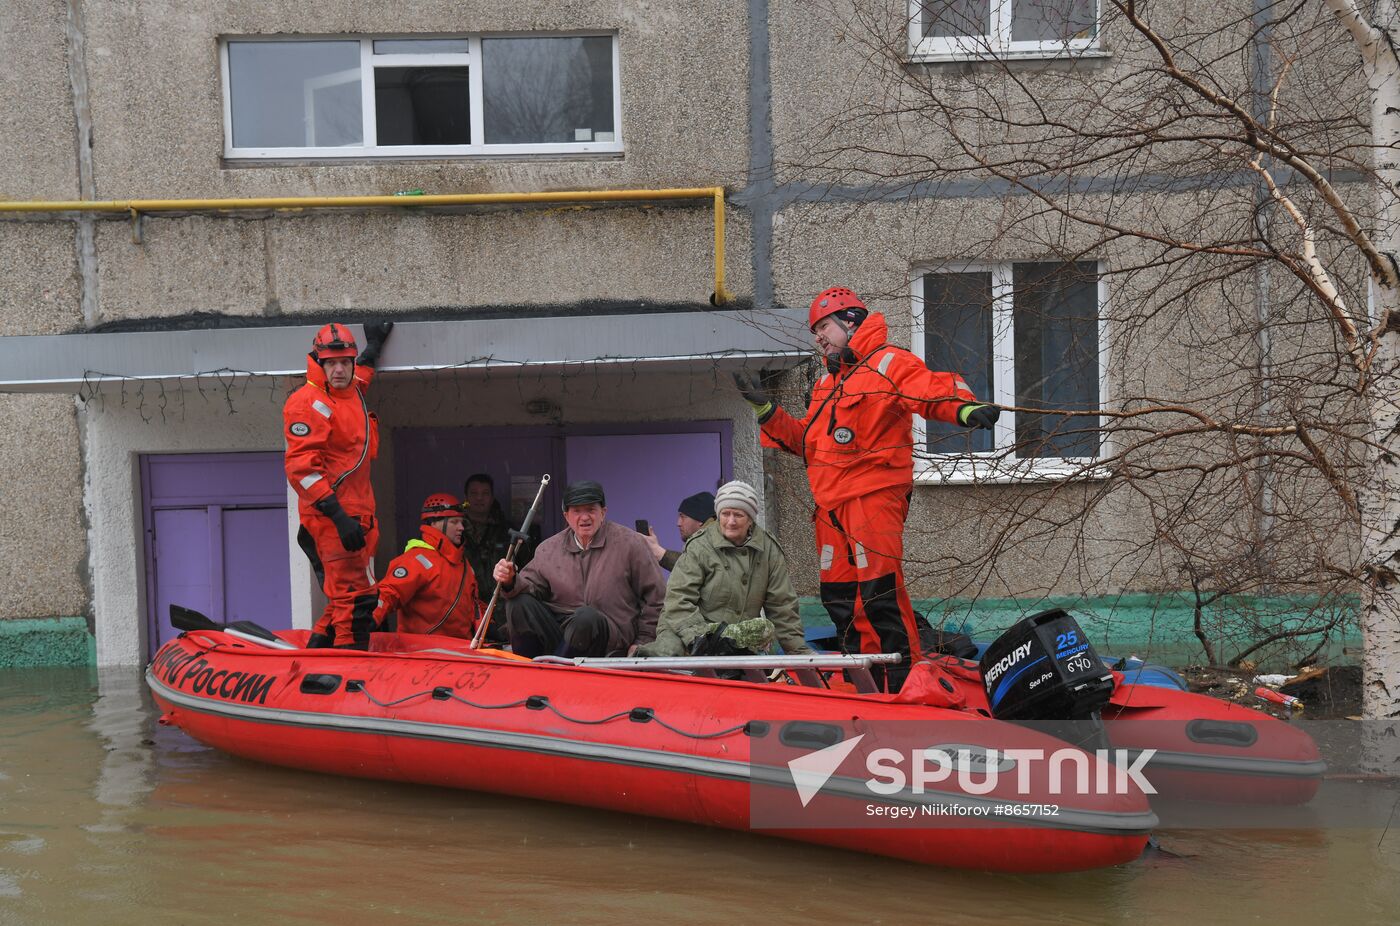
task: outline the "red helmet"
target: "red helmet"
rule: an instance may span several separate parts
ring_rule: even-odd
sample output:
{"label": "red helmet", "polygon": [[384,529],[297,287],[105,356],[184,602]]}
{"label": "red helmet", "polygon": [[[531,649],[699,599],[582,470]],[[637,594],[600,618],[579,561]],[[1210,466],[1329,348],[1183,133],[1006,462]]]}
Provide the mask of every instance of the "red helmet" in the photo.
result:
{"label": "red helmet", "polygon": [[868,309],[858,295],[850,289],[842,287],[832,287],[818,294],[811,304],[809,311],[809,328],[813,329],[820,320],[830,315],[838,313],[843,320],[858,324],[868,315]]}
{"label": "red helmet", "polygon": [[320,329],[313,340],[312,355],[317,362],[335,358],[355,358],[358,352],[354,335],[346,325],[331,322]]}
{"label": "red helmet", "polygon": [[461,517],[463,513],[462,505],[455,496],[444,493],[434,493],[424,500],[421,511],[421,523],[425,523],[442,518]]}

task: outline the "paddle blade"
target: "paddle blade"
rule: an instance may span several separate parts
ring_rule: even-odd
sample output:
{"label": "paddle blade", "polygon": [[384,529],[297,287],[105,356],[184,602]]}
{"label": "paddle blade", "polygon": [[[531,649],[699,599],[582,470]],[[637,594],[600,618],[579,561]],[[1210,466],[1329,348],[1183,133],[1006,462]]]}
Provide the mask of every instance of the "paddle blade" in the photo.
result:
{"label": "paddle blade", "polygon": [[170,604],[170,619],[172,624],[176,629],[184,631],[211,630],[222,629],[220,625],[202,613],[176,604]]}
{"label": "paddle blade", "polygon": [[228,629],[234,629],[266,641],[277,643],[283,642],[275,633],[254,622],[246,620],[231,621],[227,626]]}

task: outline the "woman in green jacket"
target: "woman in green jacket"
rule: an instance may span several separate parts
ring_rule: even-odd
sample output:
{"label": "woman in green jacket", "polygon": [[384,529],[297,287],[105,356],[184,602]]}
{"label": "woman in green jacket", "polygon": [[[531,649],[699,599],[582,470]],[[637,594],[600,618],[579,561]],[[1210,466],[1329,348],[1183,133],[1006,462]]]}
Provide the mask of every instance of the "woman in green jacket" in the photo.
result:
{"label": "woman in green jacket", "polygon": [[757,523],[758,498],[753,488],[740,480],[722,485],[715,497],[716,518],[688,540],[669,578],[655,641],[638,648],[638,656],[667,656],[763,653],[776,641],[786,653],[813,653],[805,643],[795,595],[784,554],[779,546]]}

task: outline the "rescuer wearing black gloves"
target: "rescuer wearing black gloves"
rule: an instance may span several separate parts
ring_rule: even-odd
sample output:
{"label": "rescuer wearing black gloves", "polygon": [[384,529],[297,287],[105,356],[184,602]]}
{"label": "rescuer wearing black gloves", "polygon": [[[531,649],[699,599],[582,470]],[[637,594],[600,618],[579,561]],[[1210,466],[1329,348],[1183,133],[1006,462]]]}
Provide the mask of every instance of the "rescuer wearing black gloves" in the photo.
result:
{"label": "rescuer wearing black gloves", "polygon": [[365,394],[393,322],[383,321],[366,324],[366,349],[356,362],[357,347],[353,333],[344,324],[334,323],[322,327],[315,337],[308,357],[306,382],[289,397],[283,409],[286,477],[299,498],[300,529],[297,541],[308,557],[329,602],[314,626],[307,648],[331,646],[367,648],[377,600],[371,559],[379,537],[375,501],[370,480],[370,465],[378,450],[377,418],[367,408]]}
{"label": "rescuer wearing black gloves", "polygon": [[990,430],[1000,416],[998,407],[980,402],[958,373],[932,371],[912,352],[890,345],[884,315],[869,311],[857,294],[845,287],[835,287],[818,294],[809,307],[809,327],[827,370],[814,386],[806,415],[798,420],[776,404],[753,375],[737,374],[734,382],[757,415],[763,446],[783,449],[803,459],[817,509],[815,527],[822,601],[837,628],[842,648],[848,652],[897,652],[912,658],[887,672],[890,691],[899,690],[911,661],[932,645],[935,635],[927,620],[913,609],[903,574],[903,535],[913,484],[913,416]]}

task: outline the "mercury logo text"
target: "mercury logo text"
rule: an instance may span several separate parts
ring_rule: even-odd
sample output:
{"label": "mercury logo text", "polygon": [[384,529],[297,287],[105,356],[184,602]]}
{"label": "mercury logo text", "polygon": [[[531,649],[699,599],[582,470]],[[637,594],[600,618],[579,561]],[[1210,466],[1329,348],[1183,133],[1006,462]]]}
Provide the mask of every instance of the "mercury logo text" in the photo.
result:
{"label": "mercury logo text", "polygon": [[1027,642],[1018,646],[1010,653],[1000,659],[984,673],[984,682],[988,687],[1003,673],[1030,653],[1031,649],[1031,643]]}

